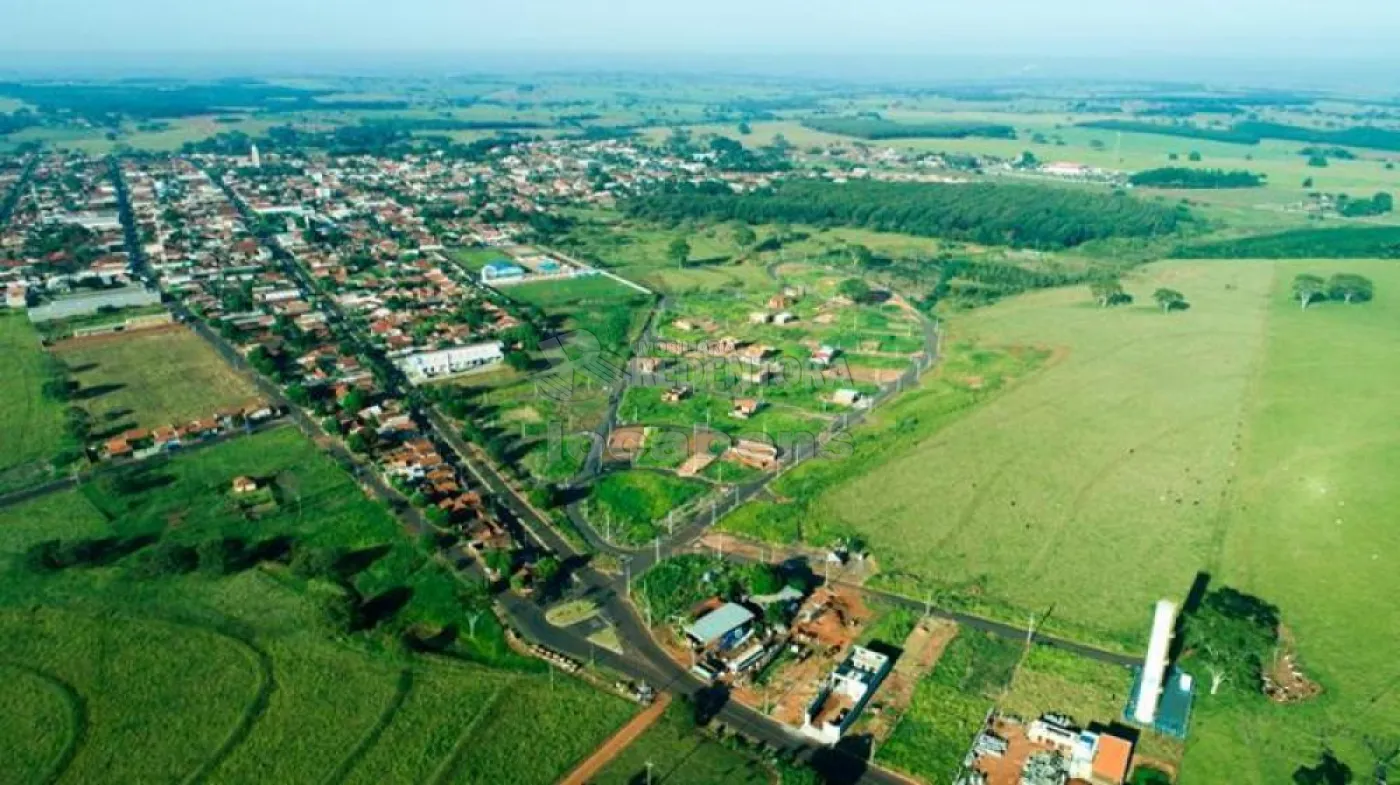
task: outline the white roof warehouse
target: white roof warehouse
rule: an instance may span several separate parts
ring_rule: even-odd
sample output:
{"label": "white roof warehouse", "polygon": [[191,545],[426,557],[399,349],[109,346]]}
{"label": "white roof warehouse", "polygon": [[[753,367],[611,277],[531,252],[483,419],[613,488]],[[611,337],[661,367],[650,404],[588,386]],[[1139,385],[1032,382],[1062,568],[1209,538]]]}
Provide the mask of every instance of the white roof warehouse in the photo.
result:
{"label": "white roof warehouse", "polygon": [[498,342],[484,343],[438,350],[419,352],[398,358],[395,362],[413,384],[417,384],[434,379],[465,373],[497,363],[504,359],[502,343]]}

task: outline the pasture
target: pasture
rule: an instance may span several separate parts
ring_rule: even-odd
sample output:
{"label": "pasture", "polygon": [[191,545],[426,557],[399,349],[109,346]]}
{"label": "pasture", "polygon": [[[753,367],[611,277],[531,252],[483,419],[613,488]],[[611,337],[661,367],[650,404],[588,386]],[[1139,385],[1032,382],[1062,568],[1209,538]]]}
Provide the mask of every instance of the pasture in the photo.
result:
{"label": "pasture", "polygon": [[69,368],[73,379],[81,385],[74,401],[93,415],[95,433],[115,433],[132,427],[151,428],[205,418],[222,409],[245,405],[259,398],[253,384],[228,366],[201,338],[188,329],[181,327],[69,341],[55,346],[54,352]]}
{"label": "pasture", "polygon": [[[1200,696],[1184,763],[1187,783],[1231,770],[1234,783],[1277,783],[1317,758],[1322,737],[1357,772],[1375,763],[1366,741],[1400,737],[1400,707],[1387,654],[1400,644],[1400,615],[1386,599],[1396,591],[1394,514],[1399,508],[1390,473],[1400,460],[1393,402],[1400,347],[1391,337],[1400,326],[1400,269],[1390,262],[1306,261],[1165,263],[1144,267],[1124,282],[1137,304],[1102,310],[1079,288],[1037,292],[950,319],[945,363],[924,388],[897,401],[856,436],[854,457],[811,464],[786,476],[775,488],[789,500],[751,504],[725,522],[728,528],[777,539],[804,539],[821,544],[840,534],[857,533],[869,541],[883,572],[875,581],[892,589],[1016,621],[1035,612],[1049,630],[1127,651],[1143,650],[1153,600],[1183,597],[1197,572],[1276,604],[1297,642],[1299,662],[1325,692],[1313,701],[1283,708],[1261,699]],[[1040,370],[996,387],[1001,391],[956,410],[937,408],[937,391],[957,377],[986,385],[983,374],[966,371],[967,346],[983,352],[1036,346],[1049,357]],[[1377,300],[1361,306],[1327,302],[1302,312],[1288,294],[1295,274],[1358,272],[1376,280]],[[1100,711],[1113,701],[1069,690],[1065,676],[1053,673],[1013,683],[1012,704],[1061,690],[1066,711],[1081,706]],[[864,433],[899,435],[893,417],[917,435],[872,456],[861,447]],[[1191,309],[1163,315],[1148,297],[1160,285],[1185,292]]]}
{"label": "pasture", "polygon": [[[0,511],[0,556],[7,578],[0,592],[0,661],[4,661],[6,704],[23,724],[6,723],[0,747],[8,761],[2,781],[164,781],[190,779],[212,782],[553,783],[633,714],[633,706],[510,653],[493,615],[464,601],[461,585],[422,553],[380,506],[360,495],[351,480],[298,433],[285,429],[244,438],[172,460],[126,483],[100,482]],[[124,539],[143,534],[168,542],[197,543],[215,535],[262,543],[280,537],[321,547],[347,548],[336,570],[365,597],[382,597],[392,586],[409,588],[407,603],[374,629],[346,634],[328,628],[318,605],[335,584],[319,578],[306,579],[276,559],[217,574],[206,570],[138,577],[132,571],[144,551],[97,565],[36,574],[20,555],[40,539],[109,536]],[[241,518],[226,501],[228,480],[239,473],[275,478],[281,509],[252,522]],[[413,654],[396,640],[411,629],[449,630],[442,655]],[[543,749],[534,743],[542,731],[554,741]]]}
{"label": "pasture", "polygon": [[43,383],[46,378],[46,356],[40,345],[38,335],[23,315],[0,315],[0,355],[6,359],[5,373],[0,373],[0,455],[0,479],[8,469],[49,458],[60,448],[63,438],[63,404],[45,398],[42,391]]}

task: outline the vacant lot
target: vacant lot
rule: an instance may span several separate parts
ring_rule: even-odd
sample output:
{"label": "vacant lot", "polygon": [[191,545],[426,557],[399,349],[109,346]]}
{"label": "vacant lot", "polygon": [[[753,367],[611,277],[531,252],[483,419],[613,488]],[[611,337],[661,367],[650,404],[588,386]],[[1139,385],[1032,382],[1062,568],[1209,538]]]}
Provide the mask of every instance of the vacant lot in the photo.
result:
{"label": "vacant lot", "polygon": [[149,428],[182,423],[208,416],[222,408],[246,404],[258,397],[251,383],[233,371],[201,338],[185,328],[170,329],[67,342],[55,346],[56,353],[69,367],[80,388],[75,401],[93,414],[96,435],[133,427]]}
{"label": "vacant lot", "polygon": [[42,391],[46,358],[36,333],[24,316],[0,315],[0,355],[5,361],[4,373],[0,373],[0,487],[4,486],[5,471],[30,463],[47,460],[59,449],[63,438],[63,405],[44,398]]}
{"label": "vacant lot", "polygon": [[[634,707],[510,653],[493,616],[409,540],[382,508],[362,497],[348,477],[293,430],[285,429],[233,441],[117,480],[104,480],[0,512],[0,557],[7,579],[0,587],[0,656],[7,685],[0,691],[16,720],[4,723],[0,743],[6,762],[0,781],[131,782],[198,780],[213,782],[552,783],[632,715]],[[398,590],[405,603],[370,629],[348,633],[329,626],[320,608],[336,584],[324,578],[306,578],[277,559],[218,572],[205,569],[152,576],[135,572],[150,548],[94,566],[37,574],[18,557],[43,538],[158,536],[164,542],[199,543],[217,535],[263,544],[274,538],[347,549],[335,568],[340,580],[371,600]],[[227,498],[228,480],[239,474],[258,476],[276,487],[280,508],[248,521]],[[413,655],[396,641],[409,630],[440,630],[444,656]]]}
{"label": "vacant lot", "polygon": [[609,532],[615,541],[631,544],[647,544],[664,529],[664,520],[668,512],[700,496],[708,486],[700,481],[682,479],[668,473],[638,469],[610,473],[598,480],[586,502],[590,520],[596,528]]}

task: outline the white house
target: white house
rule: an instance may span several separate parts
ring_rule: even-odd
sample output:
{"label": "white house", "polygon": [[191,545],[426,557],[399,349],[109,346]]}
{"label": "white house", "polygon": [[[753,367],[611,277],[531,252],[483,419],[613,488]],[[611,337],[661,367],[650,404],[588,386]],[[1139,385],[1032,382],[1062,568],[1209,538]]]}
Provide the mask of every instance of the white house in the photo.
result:
{"label": "white house", "polygon": [[860,646],[853,646],[847,659],[829,676],[826,684],[804,714],[802,733],[822,744],[831,745],[839,742],[843,734],[855,721],[888,672],[891,664],[888,656]]}

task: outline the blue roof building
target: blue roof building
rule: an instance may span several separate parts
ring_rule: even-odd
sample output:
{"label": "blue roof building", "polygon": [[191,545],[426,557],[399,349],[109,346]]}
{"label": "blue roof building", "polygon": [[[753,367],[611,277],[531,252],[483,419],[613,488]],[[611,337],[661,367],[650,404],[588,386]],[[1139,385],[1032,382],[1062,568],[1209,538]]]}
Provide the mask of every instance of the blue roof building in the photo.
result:
{"label": "blue roof building", "polygon": [[482,269],[482,280],[495,280],[521,278],[526,274],[524,268],[505,259],[500,259],[487,263]]}

